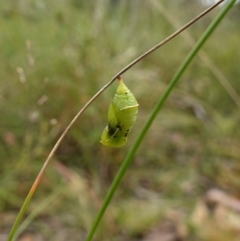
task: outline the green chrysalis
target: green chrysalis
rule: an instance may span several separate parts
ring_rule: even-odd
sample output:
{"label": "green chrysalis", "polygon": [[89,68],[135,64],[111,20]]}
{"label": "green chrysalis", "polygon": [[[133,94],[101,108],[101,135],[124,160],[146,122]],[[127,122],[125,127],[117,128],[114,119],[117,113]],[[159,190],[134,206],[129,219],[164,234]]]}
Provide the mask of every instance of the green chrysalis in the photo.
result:
{"label": "green chrysalis", "polygon": [[108,114],[108,124],[105,128],[102,134],[101,139],[101,143],[104,145],[114,147],[120,147],[126,144],[128,134],[131,128],[135,122],[137,117],[138,109],[139,104],[132,93],[123,82],[121,77],[118,77],[119,85],[117,89],[117,93],[116,93],[112,102],[109,107]]}

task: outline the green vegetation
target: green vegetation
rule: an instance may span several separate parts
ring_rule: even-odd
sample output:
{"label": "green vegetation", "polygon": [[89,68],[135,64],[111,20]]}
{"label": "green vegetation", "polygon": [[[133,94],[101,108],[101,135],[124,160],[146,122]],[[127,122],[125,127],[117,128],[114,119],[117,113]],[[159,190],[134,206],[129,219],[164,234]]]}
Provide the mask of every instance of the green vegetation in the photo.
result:
{"label": "green vegetation", "polygon": [[[0,223],[0,230],[9,230],[31,184],[54,143],[75,114],[83,105],[111,76],[137,56],[172,32],[174,28],[154,5],[154,1],[145,2],[133,1],[123,1],[117,5],[91,1],[82,4],[77,1],[25,2],[6,1],[0,8],[1,18],[0,24],[2,53],[0,56],[1,76],[0,102],[2,113],[0,121],[1,132],[0,205],[0,217],[5,221]],[[210,187],[218,187],[238,197],[240,181],[238,173],[239,165],[239,102],[219,82],[209,65],[200,58],[196,58],[166,103],[162,112],[155,121],[135,158],[106,214],[96,237],[99,240],[135,239],[149,232],[165,221],[170,220],[179,227],[185,227],[188,238],[199,237],[195,240],[216,240],[213,230],[210,237],[204,237],[202,230],[195,228],[191,218],[197,202]],[[119,166],[138,133],[156,101],[163,92],[172,76],[191,48],[181,37],[178,37],[136,66],[123,76],[140,103],[139,118],[131,133],[127,146],[120,149],[112,149],[101,146],[99,142],[102,130],[106,124],[106,115],[108,106],[117,86],[110,87],[87,111],[70,132],[60,147],[40,186],[28,210],[28,215],[61,186],[63,190],[55,200],[44,208],[27,228],[26,233],[41,234],[45,240],[59,240],[55,234],[61,230],[70,240],[78,240],[86,235],[107,190]],[[238,25],[239,18],[237,11],[233,9],[205,46],[204,51],[231,84],[236,92],[240,93],[238,81],[240,55],[237,50],[239,38]],[[166,8],[179,22],[184,23],[199,13],[201,6],[196,3],[183,6],[166,1]],[[216,15],[216,11],[206,17],[189,30],[192,37],[198,39],[210,21]]]}

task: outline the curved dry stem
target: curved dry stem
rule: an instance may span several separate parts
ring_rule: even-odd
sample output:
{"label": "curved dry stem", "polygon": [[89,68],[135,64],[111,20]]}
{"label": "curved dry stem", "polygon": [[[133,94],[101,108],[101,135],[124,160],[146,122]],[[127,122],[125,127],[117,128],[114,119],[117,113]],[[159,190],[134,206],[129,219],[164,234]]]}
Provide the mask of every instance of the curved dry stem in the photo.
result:
{"label": "curved dry stem", "polygon": [[204,11],[196,17],[190,21],[178,30],[162,41],[133,61],[112,77],[112,79],[97,92],[83,107],[76,115],[72,120],[60,137],[54,146],[46,160],[34,182],[22,206],[14,223],[9,235],[8,240],[8,241],[12,241],[12,239],[17,229],[23,215],[41,179],[46,168],[57,149],[64,138],[73,125],[76,121],[97,97],[113,83],[117,78],[128,70],[133,66],[149,55],[156,50],[169,41],[179,34],[198,20],[209,12],[225,0],[221,0],[216,3]]}
{"label": "curved dry stem", "polygon": [[59,146],[61,142],[73,125],[76,121],[88,107],[101,93],[105,90],[120,76],[136,64],[156,50],[179,34],[198,20],[209,12],[222,2],[226,0],[220,0],[220,1],[216,3],[207,9],[189,22],[181,28],[159,43],[149,50],[133,61],[112,77],[112,79],[97,92],[83,107],[77,114],[70,123],[60,137],[53,148],[45,162],[39,174],[40,175],[42,175],[42,171],[43,173],[50,160]]}
{"label": "curved dry stem", "polygon": [[52,157],[63,139],[76,121],[88,107],[101,93],[105,90],[120,76],[136,64],[156,50],[179,34],[198,20],[209,12],[222,2],[226,0],[221,0],[215,4],[207,9],[189,22],[181,28],[159,43],[149,50],[133,61],[112,77],[112,79],[97,92],[83,107],[77,114],[70,123],[60,137],[53,148],[45,162],[39,174],[41,174],[44,170],[48,164],[49,161]]}

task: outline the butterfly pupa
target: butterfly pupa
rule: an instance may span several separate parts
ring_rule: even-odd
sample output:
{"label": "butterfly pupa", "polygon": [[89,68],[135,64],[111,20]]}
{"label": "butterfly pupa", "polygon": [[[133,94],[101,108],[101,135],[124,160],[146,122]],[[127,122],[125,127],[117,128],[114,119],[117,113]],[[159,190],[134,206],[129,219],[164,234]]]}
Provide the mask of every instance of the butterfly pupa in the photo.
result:
{"label": "butterfly pupa", "polygon": [[139,104],[133,94],[123,82],[121,77],[118,77],[119,84],[115,95],[112,102],[109,107],[108,112],[108,124],[103,131],[100,142],[104,145],[114,147],[120,147],[126,144],[128,134],[131,128],[135,122],[137,117],[138,109]]}

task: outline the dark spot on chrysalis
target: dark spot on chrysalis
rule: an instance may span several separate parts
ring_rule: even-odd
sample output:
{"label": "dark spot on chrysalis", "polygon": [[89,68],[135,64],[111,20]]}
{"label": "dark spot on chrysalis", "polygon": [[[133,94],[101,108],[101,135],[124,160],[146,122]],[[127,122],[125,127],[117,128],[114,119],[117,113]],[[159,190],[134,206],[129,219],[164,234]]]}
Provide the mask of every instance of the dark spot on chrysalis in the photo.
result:
{"label": "dark spot on chrysalis", "polygon": [[124,135],[126,138],[128,136],[129,130],[130,129],[127,129],[125,134]]}
{"label": "dark spot on chrysalis", "polygon": [[111,136],[116,132],[116,128],[110,125],[110,123],[108,123],[108,134]]}
{"label": "dark spot on chrysalis", "polygon": [[121,132],[122,129],[120,125],[118,124],[117,123],[116,128],[118,128]]}

